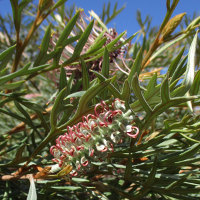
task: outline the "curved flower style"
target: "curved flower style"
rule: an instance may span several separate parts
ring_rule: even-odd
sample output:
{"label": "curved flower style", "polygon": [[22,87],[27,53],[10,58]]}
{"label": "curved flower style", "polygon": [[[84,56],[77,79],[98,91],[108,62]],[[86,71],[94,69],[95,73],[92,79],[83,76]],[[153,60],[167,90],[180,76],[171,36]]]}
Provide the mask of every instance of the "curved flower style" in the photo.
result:
{"label": "curved flower style", "polygon": [[82,166],[90,166],[90,161],[101,161],[108,156],[107,152],[109,151],[114,152],[115,146],[116,144],[120,144],[126,139],[126,135],[132,138],[136,138],[139,132],[139,130],[136,126],[132,126],[133,118],[131,110],[126,111],[124,104],[121,100],[115,99],[110,108],[104,101],[103,101],[95,106],[94,110],[94,114],[90,114],[82,117],[82,121],[72,127],[68,126],[67,128],[68,132],[63,135],[60,135],[56,140],[56,144],[50,148],[50,152],[54,157],[53,161],[59,164],[60,167],[67,164],[71,164],[75,166],[75,169],[71,173],[72,176],[76,176],[82,170]]}

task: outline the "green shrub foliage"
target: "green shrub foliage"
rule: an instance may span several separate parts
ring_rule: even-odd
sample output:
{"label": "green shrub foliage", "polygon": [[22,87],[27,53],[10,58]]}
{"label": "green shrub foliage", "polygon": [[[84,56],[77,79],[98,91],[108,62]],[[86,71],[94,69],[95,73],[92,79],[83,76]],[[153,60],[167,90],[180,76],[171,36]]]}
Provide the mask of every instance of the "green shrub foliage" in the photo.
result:
{"label": "green shrub foliage", "polygon": [[200,50],[198,32],[200,17],[196,16],[189,18],[185,12],[173,17],[173,12],[180,0],[166,0],[166,14],[161,25],[157,27],[151,27],[151,19],[148,15],[144,20],[141,13],[137,11],[137,20],[141,28],[138,32],[127,38],[126,32],[119,33],[115,28],[108,28],[107,24],[117,16],[124,8],[117,8],[117,3],[111,10],[111,3],[105,4],[99,17],[94,11],[87,13],[73,6],[69,8],[67,0],[40,0],[36,2],[29,0],[10,0],[12,8],[12,15],[0,16],[0,115],[0,198],[13,200],[22,199],[34,200],[39,199],[97,199],[112,200],[131,199],[135,200],[146,199],[195,200],[200,199],[200,119],[199,115],[200,79]]}

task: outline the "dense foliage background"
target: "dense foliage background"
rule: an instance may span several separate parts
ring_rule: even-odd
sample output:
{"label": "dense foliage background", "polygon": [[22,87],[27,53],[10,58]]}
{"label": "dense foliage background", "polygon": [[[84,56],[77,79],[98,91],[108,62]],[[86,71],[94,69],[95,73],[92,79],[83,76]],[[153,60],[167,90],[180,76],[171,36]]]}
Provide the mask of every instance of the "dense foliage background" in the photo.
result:
{"label": "dense foliage background", "polygon": [[[157,27],[151,27],[151,19],[148,15],[144,18],[138,10],[137,20],[142,29],[127,39],[126,32],[119,33],[114,28],[108,29],[107,24],[124,9],[115,7],[112,11],[109,4],[105,5],[99,17],[93,10],[88,14],[74,6],[68,7],[66,0],[41,0],[37,2],[30,0],[9,0],[12,6],[13,16],[0,17],[0,128],[0,198],[5,199],[135,199],[200,199],[200,175],[199,171],[200,159],[200,119],[199,115],[200,75],[200,44],[198,36],[198,28],[200,24],[200,17],[196,15],[191,19],[184,13],[172,17],[173,12],[180,0],[166,0],[166,14],[162,24]],[[70,130],[77,128],[79,123],[83,135],[74,135],[74,141]],[[76,154],[62,152],[70,147]],[[90,139],[85,139],[84,131],[89,133]],[[82,149],[91,150],[89,155]],[[81,170],[77,169],[77,163],[81,165]],[[90,123],[95,126],[89,130]],[[66,154],[69,158],[59,157]],[[121,104],[116,107],[115,102]],[[58,157],[62,162],[57,161]],[[59,167],[56,162],[60,163]]]}

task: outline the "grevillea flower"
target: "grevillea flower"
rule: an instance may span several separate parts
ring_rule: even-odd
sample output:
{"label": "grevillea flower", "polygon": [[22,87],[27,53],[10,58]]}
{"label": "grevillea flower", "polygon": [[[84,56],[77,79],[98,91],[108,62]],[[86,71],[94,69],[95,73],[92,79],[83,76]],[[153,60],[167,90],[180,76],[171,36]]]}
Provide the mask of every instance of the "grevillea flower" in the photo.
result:
{"label": "grevillea flower", "polygon": [[[103,38],[107,38],[103,46],[107,46],[110,43],[117,38],[118,34],[114,28],[112,28],[105,30],[95,19],[94,24],[92,30],[89,36],[87,41],[84,46],[80,54],[83,55],[88,52],[88,51],[99,37]],[[124,60],[125,58],[125,54],[127,50],[127,45],[129,44],[126,44],[111,52],[109,52],[109,57],[111,65],[110,66],[110,70],[112,73],[116,73],[116,71],[122,70],[123,73],[126,68],[123,70],[124,67],[120,68],[118,63],[117,65],[117,59]],[[81,12],[79,18],[76,23],[76,25],[73,30],[70,34],[69,38],[80,34],[80,31],[83,32],[85,31],[88,25],[88,22],[91,22],[92,18],[91,16],[87,16],[84,12]],[[60,64],[64,63],[67,60],[71,58],[74,52],[75,48],[75,46],[73,42],[72,44],[68,44],[63,50],[62,54],[61,55]],[[69,76],[75,71],[76,71],[75,75],[75,79],[82,77],[80,64],[75,64],[77,65],[70,65],[64,66],[67,75]],[[87,62],[87,67],[90,69],[97,71],[101,71],[103,59],[102,57],[99,58],[93,61]],[[51,38],[50,43],[51,49],[50,47],[49,52],[53,51],[55,47],[59,37],[59,33],[54,33]],[[125,41],[126,37],[124,36],[122,37],[121,37],[119,41],[115,43],[114,47],[120,45]],[[90,78],[93,79],[94,77],[93,73],[89,72]],[[105,33],[101,36],[101,35],[103,31]],[[58,16],[57,18],[61,20]],[[87,57],[90,58],[92,57]]]}
{"label": "grevillea flower", "polygon": [[53,161],[59,164],[60,167],[67,165],[73,165],[74,169],[71,173],[71,175],[75,176],[86,168],[83,167],[90,167],[92,161],[102,161],[108,156],[108,152],[114,152],[116,146],[124,142],[129,138],[136,138],[139,132],[139,130],[136,126],[132,126],[133,121],[132,110],[126,110],[124,102],[116,98],[110,107],[103,101],[95,106],[94,110],[94,114],[90,114],[82,117],[82,121],[72,127],[68,126],[67,129],[68,130],[64,135],[60,135],[56,140],[56,144],[50,148],[50,153],[54,156]]}

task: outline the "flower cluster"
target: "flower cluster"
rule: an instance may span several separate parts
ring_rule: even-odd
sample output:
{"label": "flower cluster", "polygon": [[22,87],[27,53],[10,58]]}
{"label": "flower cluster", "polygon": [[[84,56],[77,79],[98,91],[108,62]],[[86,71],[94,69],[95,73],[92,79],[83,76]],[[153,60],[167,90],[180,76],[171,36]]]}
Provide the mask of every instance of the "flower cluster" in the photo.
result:
{"label": "flower cluster", "polygon": [[[109,52],[109,57],[111,65],[111,72],[114,73],[119,70],[123,72],[128,69],[123,69],[121,68],[126,68],[126,66],[121,67],[117,64],[116,59],[118,59],[123,60],[124,66],[125,64],[125,52],[127,51],[127,47],[128,43],[111,52]],[[97,23],[96,19],[92,29],[87,41],[84,46],[81,52],[81,55],[84,55],[90,48],[98,38],[103,31],[103,28]],[[87,27],[89,21],[90,23],[92,19],[92,18],[88,16],[83,12],[81,12],[79,18],[76,23],[76,25],[71,33],[69,37],[73,37],[79,34],[80,34],[80,29],[83,33]],[[60,64],[64,63],[66,60],[70,59],[74,52],[75,48],[74,43],[73,44],[69,44],[64,48],[62,53],[61,55]],[[71,76],[71,74],[75,71],[77,72],[73,75],[75,75],[75,79],[80,79],[78,78],[82,77],[80,64],[76,64],[78,65],[70,65],[65,66],[65,68],[67,76]],[[103,34],[102,39],[103,37],[107,39],[104,45],[102,46],[106,46],[118,37],[118,34],[114,28],[110,28]],[[88,62],[87,64],[89,69],[90,69],[94,70],[98,72],[101,71],[103,59],[101,56],[100,58],[93,61]],[[59,33],[54,33],[51,38],[50,43],[51,48],[50,46],[49,52],[53,51],[55,48],[57,42],[60,35]],[[113,46],[115,47],[122,44],[126,39],[126,37],[124,36],[120,38],[120,40]],[[93,74],[93,73],[89,72],[90,77],[92,80],[95,76]],[[54,78],[55,74],[51,74],[51,79],[53,78],[54,81]],[[128,70],[130,70],[129,67]]]}
{"label": "flower cluster", "polygon": [[87,116],[83,116],[82,121],[72,127],[68,126],[67,129],[68,130],[64,135],[60,135],[56,140],[56,144],[50,148],[50,153],[54,156],[53,161],[59,164],[60,167],[70,164],[75,167],[71,174],[71,175],[76,176],[82,170],[84,170],[82,166],[90,166],[91,161],[101,161],[108,156],[108,151],[112,152],[115,150],[115,146],[124,142],[128,136],[132,138],[136,138],[139,132],[139,130],[136,126],[132,126],[133,118],[131,110],[126,111],[124,103],[120,99],[115,99],[115,100],[110,107],[103,101],[95,106],[94,110],[94,114],[88,114]]}

